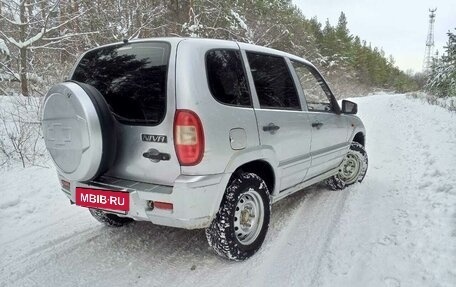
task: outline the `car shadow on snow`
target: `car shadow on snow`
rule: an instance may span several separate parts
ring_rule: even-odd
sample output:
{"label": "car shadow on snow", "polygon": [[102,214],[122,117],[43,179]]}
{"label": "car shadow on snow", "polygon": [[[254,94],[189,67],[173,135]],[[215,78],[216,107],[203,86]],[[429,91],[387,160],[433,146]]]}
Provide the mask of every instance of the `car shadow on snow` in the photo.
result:
{"label": "car shadow on snow", "polygon": [[[155,225],[149,222],[134,222],[124,227],[115,228],[100,226],[97,235],[88,239],[88,242],[94,242],[95,246],[114,250],[118,252],[134,253],[139,252],[143,254],[148,254],[150,258],[162,258],[172,256],[177,256],[181,258],[186,258],[186,256],[196,257],[217,256],[207,244],[204,229],[188,230],[163,226]],[[300,204],[309,197],[322,193],[331,192],[337,192],[326,189],[324,185],[315,185],[298,192],[288,197],[273,205],[270,225],[273,229],[275,224],[282,219],[289,217]],[[230,261],[222,260],[226,262]]]}
{"label": "car shadow on snow", "polygon": [[[134,258],[146,258],[149,263],[157,261],[161,263],[179,258],[180,261],[189,260],[189,262],[200,262],[209,258],[216,258],[218,262],[229,263],[229,261],[219,258],[215,253],[208,245],[205,234],[204,229],[194,230],[188,230],[155,225],[149,222],[134,222],[124,227],[115,228],[100,226],[96,228],[90,237],[86,239],[86,248],[92,248],[98,253],[113,254],[121,254],[124,256]],[[302,202],[316,194],[330,192],[334,192],[327,190],[323,185],[316,185],[294,194],[273,205],[269,233],[274,234],[280,231],[283,226],[282,222],[285,222],[292,215]]]}

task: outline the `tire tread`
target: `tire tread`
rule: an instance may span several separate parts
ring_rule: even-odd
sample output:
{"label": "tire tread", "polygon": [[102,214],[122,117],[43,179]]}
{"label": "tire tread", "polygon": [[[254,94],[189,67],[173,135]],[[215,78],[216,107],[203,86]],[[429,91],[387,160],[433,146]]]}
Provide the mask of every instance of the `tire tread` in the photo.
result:
{"label": "tire tread", "polygon": [[[264,240],[269,224],[271,205],[270,195],[266,184],[259,176],[253,173],[239,173],[231,182],[227,188],[219,210],[211,224],[206,230],[206,237],[209,244],[217,254],[230,260],[241,261],[250,257],[258,251]],[[245,246],[239,243],[235,235],[233,217],[237,202],[240,196],[248,187],[255,187],[262,197],[265,204],[265,211],[262,229],[256,240],[252,244]]]}

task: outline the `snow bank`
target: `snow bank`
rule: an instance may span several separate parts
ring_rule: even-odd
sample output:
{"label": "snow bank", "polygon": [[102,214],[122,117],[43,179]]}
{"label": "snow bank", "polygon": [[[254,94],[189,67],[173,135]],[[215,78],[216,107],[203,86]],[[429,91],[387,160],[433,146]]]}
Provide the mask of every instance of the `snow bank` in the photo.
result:
{"label": "snow bank", "polygon": [[413,92],[407,94],[408,99],[409,98],[418,99],[429,104],[433,105],[437,105],[441,107],[445,108],[451,111],[456,111],[456,97],[446,96],[448,97],[438,97],[430,95],[425,93],[419,92]]}

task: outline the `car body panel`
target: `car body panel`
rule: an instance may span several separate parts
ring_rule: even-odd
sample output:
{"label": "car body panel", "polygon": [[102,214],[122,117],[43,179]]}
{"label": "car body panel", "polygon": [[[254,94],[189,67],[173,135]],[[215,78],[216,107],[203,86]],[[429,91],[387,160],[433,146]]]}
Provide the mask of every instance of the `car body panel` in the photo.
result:
{"label": "car body panel", "polygon": [[[335,174],[356,134],[361,133],[365,136],[365,128],[358,116],[342,114],[339,110],[331,113],[308,111],[304,95],[290,61],[295,60],[315,68],[311,63],[297,56],[265,47],[223,40],[182,38],[155,38],[136,41],[164,41],[170,43],[171,49],[168,69],[166,117],[159,126],[139,126],[117,123],[119,147],[116,162],[104,176],[105,181],[99,179],[89,182],[70,181],[71,188],[64,193],[74,202],[74,191],[77,186],[106,187],[130,192],[132,205],[128,216],[138,220],[147,220],[163,225],[186,228],[203,228],[208,226],[217,212],[230,179],[235,172],[244,165],[256,161],[265,162],[272,167],[275,185],[270,192],[273,203],[289,195]],[[285,59],[298,92],[302,110],[286,110],[264,109],[260,107],[245,51],[252,51],[280,56]],[[240,51],[248,80],[252,103],[252,107],[238,107],[220,103],[212,96],[208,84],[205,61],[206,53],[213,49],[230,49]],[[174,148],[173,125],[176,108],[194,111],[201,120],[204,132],[205,148],[201,162],[194,166],[180,166]],[[153,162],[141,155],[153,148],[170,155],[170,161]],[[174,203],[173,213],[150,209],[147,202],[155,200]],[[143,140],[142,134],[153,136],[167,136],[166,143]],[[276,132],[263,131],[263,127],[272,123],[280,127]],[[320,128],[311,127],[313,122],[324,123]],[[61,180],[66,180],[60,175]]]}
{"label": "car body panel", "polygon": [[347,124],[347,120],[345,115],[339,115],[329,112],[307,112],[311,123],[319,123],[324,124],[318,128],[312,128],[312,137],[311,150],[312,162],[311,167],[305,178],[306,179],[313,177],[337,166],[341,163],[350,145],[347,136],[348,131]]}
{"label": "car body panel", "polygon": [[196,40],[184,40],[179,44],[177,57],[176,78],[176,92],[177,98],[176,109],[189,109],[196,113],[200,118],[203,125],[205,137],[205,149],[202,161],[197,166],[181,166],[182,174],[190,175],[207,174],[215,174],[224,172],[227,163],[233,155],[240,151],[232,149],[230,141],[230,131],[233,129],[239,129],[244,131],[246,135],[245,144],[245,150],[259,145],[259,142],[255,116],[253,107],[239,107],[223,104],[217,101],[212,95],[209,89],[206,74],[205,56],[208,51],[215,49],[226,49],[239,50],[238,46],[234,41],[212,40],[209,45],[206,41]]}
{"label": "car body panel", "polygon": [[[130,41],[130,43],[137,43],[153,41],[166,42],[170,44],[170,53],[168,65],[168,74],[166,88],[167,92],[166,109],[166,113],[162,122],[157,125],[137,125],[121,123],[116,120],[116,127],[118,135],[117,140],[117,153],[115,161],[112,167],[108,170],[107,175],[113,177],[132,180],[140,182],[153,183],[165,185],[172,185],[176,179],[181,173],[174,147],[173,132],[173,125],[175,110],[175,95],[176,51],[178,43],[183,39],[173,38],[160,39],[140,40]],[[152,149],[170,155],[170,160],[152,161],[142,155]],[[166,142],[163,140],[154,142],[144,140],[143,135],[150,136],[161,136],[166,137]],[[97,49],[119,44],[117,43],[96,48]]]}

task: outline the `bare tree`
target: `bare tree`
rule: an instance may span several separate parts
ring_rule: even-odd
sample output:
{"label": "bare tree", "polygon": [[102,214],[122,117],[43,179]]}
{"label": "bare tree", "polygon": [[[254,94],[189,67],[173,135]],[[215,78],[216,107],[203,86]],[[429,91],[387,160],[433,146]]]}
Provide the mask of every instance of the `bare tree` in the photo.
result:
{"label": "bare tree", "polygon": [[65,50],[65,43],[72,38],[92,32],[69,32],[65,27],[70,23],[83,16],[86,11],[72,11],[68,14],[62,15],[62,11],[68,11],[63,8],[69,3],[59,0],[54,1],[48,0],[0,0],[1,6],[0,25],[5,28],[0,30],[0,36],[10,47],[12,59],[17,60],[12,62],[17,64],[9,69],[9,72],[20,81],[20,87],[22,95],[27,96],[31,95],[29,88],[29,81],[39,81],[42,79],[35,73],[30,73],[33,69],[33,58],[30,51],[42,49],[55,50]]}
{"label": "bare tree", "polygon": [[30,97],[28,98],[16,96],[18,97],[3,97],[0,109],[0,166],[5,163],[9,163],[12,159],[20,161],[23,167],[30,165],[40,165],[39,159],[43,159],[45,148],[42,140],[41,125],[39,118],[39,112],[42,98],[38,97]]}

